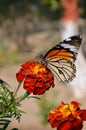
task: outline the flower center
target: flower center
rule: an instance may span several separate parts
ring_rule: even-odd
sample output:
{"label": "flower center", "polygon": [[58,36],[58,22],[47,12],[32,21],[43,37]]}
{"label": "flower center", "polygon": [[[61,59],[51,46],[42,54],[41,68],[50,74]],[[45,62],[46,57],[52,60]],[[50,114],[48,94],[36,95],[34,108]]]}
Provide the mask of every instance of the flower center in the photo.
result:
{"label": "flower center", "polygon": [[68,117],[71,113],[72,115],[72,109],[69,108],[71,107],[67,104],[65,105],[61,108],[60,109],[60,110],[65,117]]}
{"label": "flower center", "polygon": [[40,65],[36,65],[34,68],[33,72],[35,73],[33,74],[38,74],[36,73],[41,72],[45,71],[45,68]]}

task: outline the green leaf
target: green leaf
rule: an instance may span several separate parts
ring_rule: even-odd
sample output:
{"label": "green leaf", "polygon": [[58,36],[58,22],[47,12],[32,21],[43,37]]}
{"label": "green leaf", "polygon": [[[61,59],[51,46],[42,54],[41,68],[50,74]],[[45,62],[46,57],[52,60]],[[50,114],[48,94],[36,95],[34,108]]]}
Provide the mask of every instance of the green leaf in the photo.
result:
{"label": "green leaf", "polygon": [[[19,103],[18,99],[14,96],[14,94],[11,90],[10,92],[10,88],[8,84],[4,81],[0,79],[0,118],[1,118],[5,117],[3,118],[8,117],[15,117],[19,122],[21,118],[21,117],[24,112],[25,111],[19,110],[20,101]],[[21,99],[20,97],[19,99]]]}

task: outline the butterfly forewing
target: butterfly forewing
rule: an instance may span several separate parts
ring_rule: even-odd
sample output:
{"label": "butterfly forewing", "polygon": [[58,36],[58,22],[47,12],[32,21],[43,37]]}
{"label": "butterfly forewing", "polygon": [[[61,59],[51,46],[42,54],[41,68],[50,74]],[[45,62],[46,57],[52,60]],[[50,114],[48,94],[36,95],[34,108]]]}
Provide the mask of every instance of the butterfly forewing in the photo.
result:
{"label": "butterfly forewing", "polygon": [[64,40],[62,40],[64,41],[54,47],[45,54],[43,61],[51,70],[60,81],[64,82],[68,82],[72,80],[75,76],[76,70],[75,62],[78,51],[82,40],[80,36],[73,36],[68,38]]}
{"label": "butterfly forewing", "polygon": [[51,54],[50,52],[46,55],[45,59],[48,61],[52,60],[50,59],[55,59],[55,58],[59,59],[62,58],[73,61],[74,60],[73,56],[74,58],[74,54],[71,53],[67,50],[60,47],[62,49],[57,49],[59,48],[54,47],[52,51],[51,49]]}

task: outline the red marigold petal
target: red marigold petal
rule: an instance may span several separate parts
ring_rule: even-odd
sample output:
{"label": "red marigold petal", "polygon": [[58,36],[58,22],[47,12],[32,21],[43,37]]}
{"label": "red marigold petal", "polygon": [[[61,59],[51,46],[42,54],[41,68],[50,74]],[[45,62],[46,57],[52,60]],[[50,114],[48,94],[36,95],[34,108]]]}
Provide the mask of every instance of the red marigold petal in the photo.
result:
{"label": "red marigold petal", "polygon": [[[72,130],[71,125],[72,124],[68,121],[64,122],[63,122],[56,128],[59,130]],[[74,130],[75,130],[75,129],[74,128]]]}
{"label": "red marigold petal", "polygon": [[83,121],[79,119],[77,119],[72,122],[71,123],[72,128],[76,130],[82,130],[83,126]]}
{"label": "red marigold petal", "polygon": [[79,109],[79,105],[81,104],[75,101],[72,101],[70,104],[74,105],[74,108],[75,110]]}
{"label": "red marigold petal", "polygon": [[26,81],[34,85],[36,84],[36,79],[34,77],[28,76],[25,78],[25,82]]}
{"label": "red marigold petal", "polygon": [[58,127],[58,130],[81,130],[83,126],[82,121],[80,120],[74,120],[73,122],[67,121],[62,122]]}
{"label": "red marigold petal", "polygon": [[16,74],[16,78],[18,82],[22,82],[25,77],[25,74],[23,70],[22,69],[17,73]]}
{"label": "red marigold petal", "polygon": [[48,115],[48,120],[50,123],[52,128],[60,126],[58,125],[61,124],[64,120],[63,116],[62,118],[61,112],[57,111],[59,112],[55,112],[54,110],[51,110],[49,116]]}
{"label": "red marigold petal", "polygon": [[41,87],[36,87],[33,92],[33,94],[38,95],[44,94],[46,90],[44,87],[40,88]]}
{"label": "red marigold petal", "polygon": [[36,81],[37,80],[31,77],[27,76],[25,79],[24,83],[23,88],[29,92],[29,93],[33,93],[35,87]]}
{"label": "red marigold petal", "polygon": [[77,112],[83,121],[86,121],[86,110],[78,110]]}
{"label": "red marigold petal", "polygon": [[44,75],[45,76],[42,75],[41,77],[44,83],[45,81],[45,84],[48,80],[46,76]]}
{"label": "red marigold petal", "polygon": [[57,126],[58,122],[57,121],[55,116],[57,116],[53,113],[54,114],[50,113],[48,117],[48,123],[49,121],[52,128],[58,127]]}
{"label": "red marigold petal", "polygon": [[39,81],[35,84],[35,87],[43,87],[43,83]]}
{"label": "red marigold petal", "polygon": [[24,84],[24,86],[23,86],[25,90],[26,90],[30,93],[33,93],[34,89],[34,86],[30,83],[25,81]]}
{"label": "red marigold petal", "polygon": [[47,74],[48,77],[52,79],[53,76],[51,72]]}
{"label": "red marigold petal", "polygon": [[26,63],[22,64],[22,66],[21,66],[24,70],[28,69],[31,64],[28,60]]}

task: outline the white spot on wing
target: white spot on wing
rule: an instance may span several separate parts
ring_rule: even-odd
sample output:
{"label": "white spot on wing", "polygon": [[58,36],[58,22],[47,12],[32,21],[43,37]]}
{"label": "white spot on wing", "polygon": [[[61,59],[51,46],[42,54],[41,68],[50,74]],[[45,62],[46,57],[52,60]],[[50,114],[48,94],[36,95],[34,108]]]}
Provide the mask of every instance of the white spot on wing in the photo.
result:
{"label": "white spot on wing", "polygon": [[64,40],[66,41],[71,41],[71,38],[67,38],[67,39]]}
{"label": "white spot on wing", "polygon": [[77,52],[77,48],[75,46],[68,44],[63,43],[60,45],[66,49],[69,48],[71,50],[69,51],[76,52]]}

